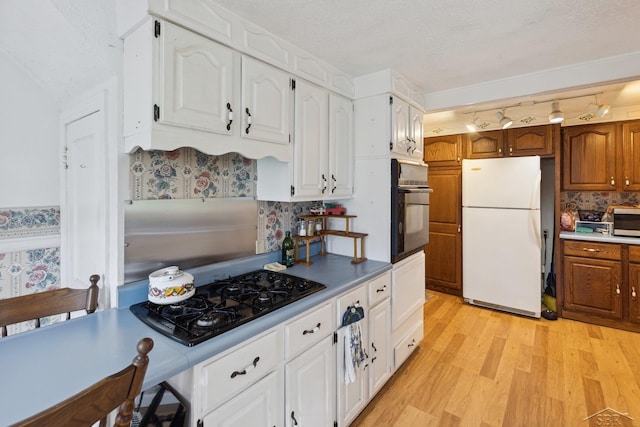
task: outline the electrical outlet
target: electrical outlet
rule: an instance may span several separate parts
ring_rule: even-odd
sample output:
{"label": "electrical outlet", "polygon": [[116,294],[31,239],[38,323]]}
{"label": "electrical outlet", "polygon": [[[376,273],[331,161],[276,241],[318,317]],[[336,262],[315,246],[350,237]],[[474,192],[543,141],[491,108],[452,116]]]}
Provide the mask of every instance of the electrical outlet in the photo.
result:
{"label": "electrical outlet", "polygon": [[256,240],[256,254],[261,254],[265,252],[265,241],[263,240]]}
{"label": "electrical outlet", "polygon": [[550,230],[547,229],[543,230],[543,236],[544,238],[548,238],[549,236],[549,231]]}

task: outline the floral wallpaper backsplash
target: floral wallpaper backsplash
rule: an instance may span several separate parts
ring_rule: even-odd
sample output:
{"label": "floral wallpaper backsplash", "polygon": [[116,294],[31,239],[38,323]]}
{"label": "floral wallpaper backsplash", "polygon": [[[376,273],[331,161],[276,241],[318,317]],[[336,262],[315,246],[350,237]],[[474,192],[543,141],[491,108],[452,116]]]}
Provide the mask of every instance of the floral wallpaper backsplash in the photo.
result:
{"label": "floral wallpaper backsplash", "polygon": [[562,211],[569,207],[573,210],[582,210],[605,211],[609,205],[640,205],[640,193],[636,192],[623,192],[619,193],[613,192],[586,192],[571,191],[567,192],[561,192],[560,197],[560,204]]}
{"label": "floral wallpaper backsplash", "polygon": [[[56,247],[17,251],[6,251],[2,249],[2,240],[60,234],[60,207],[42,207],[40,208],[0,208],[0,299],[24,295],[60,287],[60,248]],[[25,322],[17,325],[9,325],[8,334],[19,332],[33,328],[34,322]],[[59,315],[40,320],[43,325],[61,320]]]}
{"label": "floral wallpaper backsplash", "polygon": [[[132,199],[137,200],[246,197],[256,198],[257,165],[255,160],[248,159],[236,153],[232,153],[219,156],[208,155],[191,148],[182,148],[172,151],[145,151],[139,150],[131,155],[130,179]],[[287,229],[293,233],[299,215],[308,214],[311,208],[321,202],[286,203],[282,202],[258,201],[258,221],[257,240],[264,240],[266,252],[279,251]]]}

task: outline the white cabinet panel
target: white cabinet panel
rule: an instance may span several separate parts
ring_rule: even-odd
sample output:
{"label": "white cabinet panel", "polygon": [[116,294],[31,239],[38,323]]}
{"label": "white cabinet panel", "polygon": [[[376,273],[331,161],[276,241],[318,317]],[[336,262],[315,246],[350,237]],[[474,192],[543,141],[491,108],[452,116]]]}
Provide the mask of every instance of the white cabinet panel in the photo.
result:
{"label": "white cabinet panel", "polygon": [[369,349],[369,399],[373,398],[391,376],[391,366],[389,358],[390,340],[391,329],[390,328],[390,300],[388,299],[369,309],[368,327]]}
{"label": "white cabinet panel", "polygon": [[415,310],[423,306],[425,299],[425,289],[424,282],[425,278],[424,261],[424,251],[417,254],[413,255],[406,259],[395,264],[392,271],[392,329],[394,330],[400,326]]}
{"label": "white cabinet panel", "polygon": [[353,193],[354,171],[354,113],[352,101],[342,97],[330,94],[329,99],[329,140],[328,155],[329,159],[328,172],[329,187],[326,195],[332,197],[352,197]]}

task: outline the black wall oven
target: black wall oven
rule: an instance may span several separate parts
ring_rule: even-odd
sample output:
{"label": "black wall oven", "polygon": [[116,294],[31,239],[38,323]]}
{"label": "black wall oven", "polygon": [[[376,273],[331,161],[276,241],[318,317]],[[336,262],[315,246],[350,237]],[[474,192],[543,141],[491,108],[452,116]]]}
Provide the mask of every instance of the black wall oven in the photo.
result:
{"label": "black wall oven", "polygon": [[423,249],[429,240],[429,197],[432,190],[428,185],[428,168],[427,164],[407,160],[391,159],[391,262],[395,263]]}

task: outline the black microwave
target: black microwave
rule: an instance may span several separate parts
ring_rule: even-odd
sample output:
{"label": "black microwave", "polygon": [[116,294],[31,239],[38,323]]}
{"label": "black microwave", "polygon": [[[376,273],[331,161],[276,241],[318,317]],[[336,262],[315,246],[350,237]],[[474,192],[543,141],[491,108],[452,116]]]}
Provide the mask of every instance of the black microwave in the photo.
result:
{"label": "black microwave", "polygon": [[613,229],[613,234],[619,236],[625,236],[640,237],[640,207],[631,207],[627,208],[614,208],[613,213],[614,220]]}

